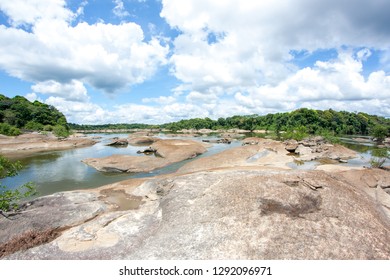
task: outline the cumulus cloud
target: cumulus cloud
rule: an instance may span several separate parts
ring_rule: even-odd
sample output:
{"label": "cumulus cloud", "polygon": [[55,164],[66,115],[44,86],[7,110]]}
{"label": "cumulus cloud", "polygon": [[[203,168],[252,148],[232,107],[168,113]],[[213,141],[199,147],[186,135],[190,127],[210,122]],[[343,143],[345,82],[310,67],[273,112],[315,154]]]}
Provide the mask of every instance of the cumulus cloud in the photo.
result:
{"label": "cumulus cloud", "polygon": [[[38,98],[37,94],[49,95],[46,101],[64,112],[70,121],[80,123],[132,122],[159,123],[194,117],[225,117],[238,114],[262,114],[292,110],[303,107],[367,112],[390,116],[390,18],[388,14],[390,2],[381,0],[357,0],[352,2],[345,0],[277,0],[269,1],[235,0],[214,1],[202,0],[162,0],[161,15],[172,28],[178,30],[174,38],[153,37],[146,42],[141,26],[131,22],[123,22],[118,25],[101,22],[93,24],[76,21],[87,2],[83,1],[75,13],[68,9],[64,0],[16,0],[12,1],[0,1],[0,8],[8,18],[10,26],[0,25],[0,68],[13,76],[34,83],[29,98]],[[86,90],[87,85],[107,93],[112,93],[124,87],[142,83],[152,77],[161,66],[169,64],[170,72],[180,83],[173,88],[171,96],[165,93],[158,97],[143,96],[141,104],[128,103],[109,108],[93,103]],[[304,53],[313,58],[317,51],[332,50],[337,56],[314,59],[302,67],[295,56]],[[114,7],[113,12],[118,17],[127,17],[123,0],[113,0]],[[368,73],[364,67],[373,56],[378,56],[379,65],[374,72]],[[149,23],[150,33],[154,34],[154,24]]]}
{"label": "cumulus cloud", "polygon": [[69,83],[61,83],[51,80],[48,81],[42,82],[36,84],[32,86],[32,90],[38,93],[47,94],[54,96],[58,96],[70,101],[76,101],[85,102],[89,100],[89,97],[87,93],[87,90],[81,81],[73,80]]}
{"label": "cumulus cloud", "polygon": [[[143,32],[140,26],[131,22],[124,23],[117,25],[101,23],[91,24],[84,22],[71,25],[70,21],[74,15],[70,10],[65,7],[65,2],[61,0],[40,1],[32,0],[26,1],[2,1],[0,7],[13,23],[27,23],[32,25],[30,32],[17,27],[7,27],[0,24],[0,67],[12,76],[25,80],[39,83],[51,81],[68,84],[75,80],[77,80],[109,93],[130,85],[141,83],[152,76],[161,64],[165,64],[169,47],[162,43],[156,38],[152,38],[149,42],[145,42]],[[31,14],[22,12],[31,8]],[[12,5],[6,4],[10,2],[14,3]]]}
{"label": "cumulus cloud", "polygon": [[[241,0],[214,1],[200,0],[163,0],[163,9],[161,14],[172,27],[179,29],[181,33],[174,41],[174,52],[170,59],[173,74],[184,84],[177,88],[187,95],[186,100],[190,102],[207,103],[217,98],[216,104],[233,101],[239,106],[229,106],[235,110],[233,114],[240,112],[259,113],[291,110],[304,106],[320,108],[335,101],[339,108],[348,108],[347,104],[363,100],[366,105],[360,107],[375,113],[386,113],[384,109],[376,106],[378,100],[386,100],[390,99],[389,84],[390,76],[382,70],[363,76],[363,62],[369,59],[373,50],[380,50],[382,55],[380,59],[383,65],[387,65],[390,41],[390,18],[386,15],[390,7],[390,2],[379,0],[368,1],[358,0],[353,2],[334,0],[328,1],[292,0],[259,1]],[[294,61],[294,51],[304,51],[310,55],[316,50],[336,50],[338,57],[333,60],[320,60],[302,70]]]}

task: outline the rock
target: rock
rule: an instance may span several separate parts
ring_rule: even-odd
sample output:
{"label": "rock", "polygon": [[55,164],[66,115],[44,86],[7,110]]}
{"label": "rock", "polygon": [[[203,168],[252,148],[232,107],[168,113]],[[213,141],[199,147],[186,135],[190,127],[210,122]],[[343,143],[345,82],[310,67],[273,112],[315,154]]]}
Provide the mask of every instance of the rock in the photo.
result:
{"label": "rock", "polygon": [[[184,173],[195,172],[205,170],[211,170],[225,168],[247,168],[268,169],[272,168],[277,169],[291,169],[286,165],[293,161],[293,157],[287,155],[283,144],[277,141],[262,139],[257,139],[257,145],[249,145],[232,148],[210,156],[200,158],[190,162],[178,169],[177,173]],[[255,141],[254,139],[250,139],[247,141]]]}
{"label": "rock", "polygon": [[345,160],[354,158],[358,156],[358,153],[345,147],[341,145],[334,145],[332,146],[328,146],[326,150],[318,157],[323,158],[327,158],[336,160],[340,161],[341,160]]}
{"label": "rock", "polygon": [[295,140],[287,140],[289,141],[285,141],[284,144],[286,145],[285,149],[290,153],[295,153],[295,152],[298,147],[298,142]]}
{"label": "rock", "polygon": [[128,144],[137,146],[145,146],[150,145],[155,142],[161,140],[158,138],[146,136],[139,136],[141,137],[136,137],[128,139]]}
{"label": "rock", "polygon": [[195,141],[189,140],[169,139],[161,140],[154,143],[150,147],[156,150],[156,155],[161,156],[159,157],[165,158],[171,162],[178,162],[186,159],[193,158],[207,151],[205,147],[202,143]]}
{"label": "rock", "polygon": [[143,150],[140,150],[136,152],[139,154],[143,153],[148,155],[156,153],[157,150],[151,147],[148,148]]}
{"label": "rock", "polygon": [[[58,193],[48,196],[38,198],[29,203],[27,207],[23,207],[20,213],[10,217],[10,220],[0,216],[0,245],[23,236],[32,231],[38,234],[50,230],[58,230],[59,232],[67,228],[81,224],[96,217],[107,210],[107,206],[103,202],[98,200],[98,196],[92,192],[75,192]],[[2,253],[0,248],[0,259]],[[22,241],[18,243],[24,243]]]}
{"label": "rock", "polygon": [[304,144],[299,144],[295,151],[295,153],[301,156],[310,155],[313,151],[310,147],[306,146],[302,145]]}
{"label": "rock", "polygon": [[86,164],[102,172],[126,172],[130,173],[147,172],[166,166],[173,163],[196,157],[196,156],[205,152],[206,148],[199,142],[188,140],[159,140],[152,145],[149,149],[157,156],[142,156],[120,155],[114,155],[102,158],[89,158],[82,161]]}
{"label": "rock", "polygon": [[202,140],[202,142],[213,143],[219,143],[230,144],[232,140],[231,139],[223,138],[221,139],[210,140],[206,139]]}
{"label": "rock", "polygon": [[[325,260],[330,259],[345,260],[390,259],[390,239],[389,216],[382,211],[379,204],[387,203],[386,195],[382,190],[380,200],[367,195],[356,180],[349,182],[342,173],[329,174],[321,171],[278,171],[268,172],[252,170],[231,170],[200,172],[184,175],[174,175],[148,179],[131,188],[131,195],[142,198],[143,204],[137,209],[122,211],[112,211],[108,209],[93,219],[63,230],[61,236],[46,244],[6,256],[6,259],[103,259],[147,260],[164,259],[181,260],[206,259],[210,260],[227,259],[316,259]],[[52,214],[52,220],[61,219],[62,214],[57,211]],[[31,222],[37,221],[40,217],[34,216]],[[126,183],[132,185],[132,179]]]}
{"label": "rock", "polygon": [[16,137],[8,137],[0,139],[0,154],[11,157],[14,156],[27,155],[47,151],[53,151],[70,149],[95,145],[97,143],[91,139],[78,137],[64,138],[58,138],[50,134],[47,135],[35,133],[29,133],[27,134],[23,134]]}
{"label": "rock", "polygon": [[106,145],[109,146],[127,146],[128,144],[128,140],[126,139],[115,139],[110,143]]}
{"label": "rock", "polygon": [[245,137],[245,134],[239,133],[233,133],[223,132],[225,133],[221,133],[220,132],[219,137],[230,139],[240,139]]}

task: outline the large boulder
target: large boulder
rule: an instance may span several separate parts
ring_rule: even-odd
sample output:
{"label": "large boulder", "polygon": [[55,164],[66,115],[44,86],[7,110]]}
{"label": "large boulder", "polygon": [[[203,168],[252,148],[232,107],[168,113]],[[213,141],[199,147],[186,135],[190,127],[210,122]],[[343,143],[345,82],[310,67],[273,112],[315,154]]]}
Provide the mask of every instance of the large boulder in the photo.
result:
{"label": "large boulder", "polygon": [[[207,259],[390,259],[390,236],[389,215],[383,212],[387,194],[382,190],[380,199],[367,193],[365,189],[370,189],[356,180],[348,181],[354,174],[335,173],[331,174],[320,171],[282,171],[236,170],[230,169],[169,176],[139,180],[131,180],[110,187],[124,189],[128,195],[143,201],[136,208],[120,211],[114,211],[110,208],[105,208],[105,212],[78,225],[73,223],[69,228],[63,228],[61,235],[54,240],[39,246],[7,255],[8,259]],[[51,219],[63,220],[63,214],[58,211],[53,211]],[[75,213],[83,205],[81,201],[73,205]],[[383,177],[383,171],[376,171],[375,176]],[[38,221],[41,217],[33,216],[31,222]],[[365,176],[374,176],[368,172]],[[18,232],[16,227],[13,232]]]}

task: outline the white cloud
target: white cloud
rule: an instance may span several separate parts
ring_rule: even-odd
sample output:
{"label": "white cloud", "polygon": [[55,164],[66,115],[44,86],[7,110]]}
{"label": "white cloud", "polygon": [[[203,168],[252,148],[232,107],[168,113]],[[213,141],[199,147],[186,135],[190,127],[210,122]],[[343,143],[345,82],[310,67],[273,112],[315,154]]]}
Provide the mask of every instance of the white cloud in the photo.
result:
{"label": "white cloud", "polygon": [[175,102],[176,100],[176,98],[172,96],[161,96],[157,98],[143,98],[142,101],[144,103],[151,103],[166,104],[170,104]]}
{"label": "white cloud", "polygon": [[126,11],[124,5],[123,1],[121,0],[113,0],[113,2],[115,5],[113,12],[116,16],[121,18],[125,17],[130,16],[129,12]]}
{"label": "white cloud", "polygon": [[42,101],[40,100],[39,99],[39,98],[36,93],[32,92],[33,93],[29,93],[25,95],[25,98],[29,100],[31,102],[37,101],[35,100]]}
{"label": "white cloud", "polygon": [[66,4],[65,0],[11,0],[13,1],[2,0],[0,3],[0,8],[9,18],[10,23],[14,26],[22,25],[27,24],[34,24],[43,18],[48,19],[54,19],[67,21],[73,18],[73,13],[69,10],[64,8]]}
{"label": "white cloud", "polygon": [[61,83],[51,80],[48,81],[42,82],[36,84],[32,86],[32,90],[36,92],[61,97],[67,100],[72,101],[76,101],[85,102],[89,100],[89,97],[87,93],[87,90],[81,81],[73,80],[69,83]]}
{"label": "white cloud", "polygon": [[25,13],[2,1],[0,7],[10,18],[14,22],[32,24],[30,33],[18,27],[7,27],[0,24],[0,67],[12,76],[25,80],[40,83],[46,83],[52,81],[63,84],[69,84],[74,80],[91,85],[93,87],[110,93],[124,87],[143,82],[151,77],[161,64],[165,64],[169,49],[167,45],[161,43],[158,38],[152,38],[149,42],[145,42],[143,31],[139,25],[129,22],[117,25],[101,23],[91,24],[84,22],[71,25],[70,21],[74,16],[71,11],[66,8],[64,1],[26,1],[16,1],[15,7],[21,6],[25,9],[32,9],[31,14]]}
{"label": "white cloud", "polygon": [[[177,93],[187,93],[186,101],[192,104],[206,104],[217,97],[218,101],[213,102],[219,106],[226,106],[225,102],[235,102],[238,106],[230,106],[233,115],[239,112],[260,113],[275,111],[288,111],[304,106],[314,107],[325,104],[323,100],[335,101],[340,108],[345,107],[352,101],[364,100],[366,105],[361,108],[375,113],[387,111],[374,105],[378,99],[388,100],[390,96],[389,87],[389,76],[383,71],[374,72],[367,76],[363,75],[363,61],[367,61],[372,54],[371,50],[381,50],[383,54],[390,53],[390,19],[386,11],[390,10],[390,2],[379,0],[368,1],[358,0],[353,2],[336,0],[324,1],[298,0],[281,0],[267,1],[237,0],[216,1],[198,0],[163,0],[163,9],[161,14],[172,27],[179,29],[181,33],[174,41],[174,52],[170,60],[172,64],[172,73],[184,83],[176,89]],[[292,50],[310,53],[325,49],[336,49],[339,55],[337,59],[330,61],[319,61],[312,66],[301,69],[293,63]],[[380,59],[385,66],[389,59],[384,54]]]}

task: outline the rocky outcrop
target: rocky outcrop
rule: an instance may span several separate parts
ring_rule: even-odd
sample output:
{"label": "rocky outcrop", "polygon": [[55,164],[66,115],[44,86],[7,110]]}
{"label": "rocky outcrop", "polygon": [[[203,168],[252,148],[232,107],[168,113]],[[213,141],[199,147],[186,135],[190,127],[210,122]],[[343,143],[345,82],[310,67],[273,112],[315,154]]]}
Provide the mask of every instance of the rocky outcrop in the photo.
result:
{"label": "rocky outcrop", "polygon": [[29,133],[14,137],[10,137],[6,136],[0,139],[0,154],[12,157],[15,156],[21,156],[46,151],[53,151],[70,149],[95,145],[96,143],[94,140],[83,137],[71,137],[63,139],[58,138],[50,134],[47,135],[35,133]]}
{"label": "rocky outcrop", "polygon": [[148,172],[168,165],[177,162],[192,158],[205,152],[206,148],[199,142],[188,140],[175,140],[171,139],[169,140],[160,140],[154,143],[150,146],[150,150],[154,151],[155,156],[142,156],[120,155],[114,155],[103,158],[91,158],[83,160],[83,162],[102,172],[126,172],[130,173],[141,172]]}
{"label": "rocky outcrop", "polygon": [[283,144],[277,141],[259,138],[248,138],[243,141],[245,143],[250,143],[243,146],[229,149],[217,154],[197,159],[186,164],[177,171],[179,173],[184,173],[224,168],[247,168],[268,169],[272,168],[281,169],[290,169],[287,165],[288,163],[293,162],[294,158],[287,155]]}
{"label": "rocky outcrop", "polygon": [[140,137],[136,137],[130,138],[127,140],[128,144],[136,146],[145,146],[150,145],[155,142],[161,139],[153,137],[147,136],[138,136]]}
{"label": "rocky outcrop", "polygon": [[298,156],[300,160],[304,161],[308,161],[320,159],[328,159],[338,161],[344,163],[349,159],[357,157],[357,153],[343,146],[335,144],[335,145],[328,143],[322,136],[310,137],[312,138],[303,139],[302,141],[290,140],[284,142],[286,151],[294,153]]}
{"label": "rocky outcrop", "polygon": [[120,138],[114,138],[111,143],[107,144],[107,146],[121,146],[121,147],[129,145],[128,144],[128,139]]}
{"label": "rocky outcrop", "polygon": [[210,143],[225,144],[229,144],[233,141],[232,140],[231,138],[223,138],[219,139],[211,139],[213,140],[205,139],[201,141],[203,142]]}
{"label": "rocky outcrop", "polygon": [[[60,209],[52,211],[43,204],[39,215],[29,214],[30,224],[38,223],[47,227],[62,226],[61,235],[54,240],[36,247],[6,255],[7,259],[194,259],[390,259],[390,226],[388,213],[383,211],[388,202],[384,192],[380,193],[381,197],[369,195],[366,190],[377,190],[362,184],[360,180],[348,180],[357,176],[352,171],[330,174],[320,171],[274,171],[224,169],[216,171],[199,172],[146,179],[130,180],[104,188],[105,197],[101,199],[96,193],[91,196],[69,193],[49,199]],[[106,202],[109,188],[123,191],[132,200],[143,201],[131,209],[116,208]],[[379,179],[384,180],[386,171],[377,170],[373,173],[364,171],[358,173],[379,185]],[[16,224],[8,234],[24,232],[20,224]],[[1,229],[6,228],[13,222],[0,218]],[[2,242],[7,242],[8,235],[2,232],[3,236]],[[87,206],[80,215],[79,210],[82,205]],[[89,214],[84,214],[87,207],[91,208]],[[61,209],[67,209],[66,214],[61,213]],[[17,218],[24,219],[25,212]]]}

